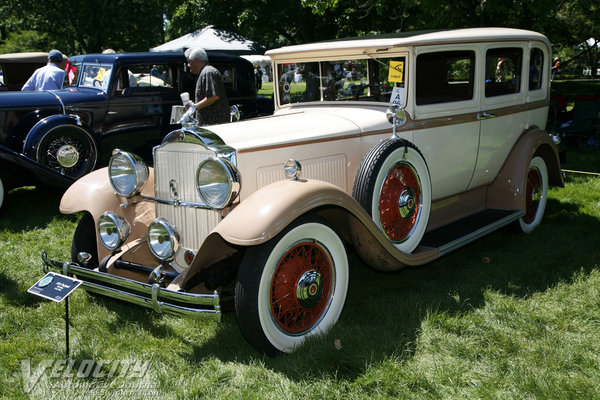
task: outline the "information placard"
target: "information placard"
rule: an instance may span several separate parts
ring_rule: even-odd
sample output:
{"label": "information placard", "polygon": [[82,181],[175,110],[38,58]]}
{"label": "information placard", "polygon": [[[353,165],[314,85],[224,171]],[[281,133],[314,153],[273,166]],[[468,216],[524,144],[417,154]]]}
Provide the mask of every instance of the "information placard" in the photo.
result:
{"label": "information placard", "polygon": [[46,275],[30,288],[26,291],[32,294],[57,302],[60,302],[76,289],[83,281],[59,274],[48,272]]}

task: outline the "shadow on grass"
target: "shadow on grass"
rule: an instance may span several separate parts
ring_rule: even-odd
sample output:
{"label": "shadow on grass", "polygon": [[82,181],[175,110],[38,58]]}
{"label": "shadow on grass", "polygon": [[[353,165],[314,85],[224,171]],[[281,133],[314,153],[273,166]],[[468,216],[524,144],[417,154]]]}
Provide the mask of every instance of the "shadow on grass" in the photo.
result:
{"label": "shadow on grass", "polygon": [[[12,232],[19,232],[47,226],[56,216],[63,216],[59,211],[60,200],[63,192],[55,189],[40,187],[33,187],[23,187],[11,190],[4,200],[0,213],[0,230],[8,230]],[[64,216],[65,218],[76,218],[76,216]]]}
{"label": "shadow on grass", "polygon": [[32,295],[25,290],[19,285],[18,281],[11,278],[3,272],[0,272],[0,296],[5,298],[8,304],[17,307],[25,307],[29,308],[36,307],[41,303],[45,301],[40,297]]}

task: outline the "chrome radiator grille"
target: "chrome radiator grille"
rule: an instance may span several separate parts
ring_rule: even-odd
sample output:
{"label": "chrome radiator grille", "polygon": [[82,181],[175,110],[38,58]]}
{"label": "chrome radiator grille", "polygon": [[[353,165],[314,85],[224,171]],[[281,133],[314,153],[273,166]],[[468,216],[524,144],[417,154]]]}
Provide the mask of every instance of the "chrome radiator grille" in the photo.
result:
{"label": "chrome radiator grille", "polygon": [[[155,196],[159,198],[174,199],[203,203],[196,190],[195,180],[196,170],[202,160],[215,155],[213,151],[208,150],[200,145],[182,142],[177,143],[169,143],[155,150],[154,154],[155,180]],[[170,205],[156,203],[156,217],[163,217],[173,224],[179,233],[181,246],[197,251],[208,234],[219,222],[219,215],[216,211],[185,207],[177,207]]]}

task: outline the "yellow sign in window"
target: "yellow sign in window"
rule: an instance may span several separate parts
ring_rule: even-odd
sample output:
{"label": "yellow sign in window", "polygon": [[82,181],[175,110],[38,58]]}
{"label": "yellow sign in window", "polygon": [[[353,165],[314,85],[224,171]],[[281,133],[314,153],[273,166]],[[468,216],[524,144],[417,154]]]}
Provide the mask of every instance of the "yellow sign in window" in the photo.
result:
{"label": "yellow sign in window", "polygon": [[389,72],[388,81],[393,82],[403,82],[404,61],[390,61],[390,65]]}

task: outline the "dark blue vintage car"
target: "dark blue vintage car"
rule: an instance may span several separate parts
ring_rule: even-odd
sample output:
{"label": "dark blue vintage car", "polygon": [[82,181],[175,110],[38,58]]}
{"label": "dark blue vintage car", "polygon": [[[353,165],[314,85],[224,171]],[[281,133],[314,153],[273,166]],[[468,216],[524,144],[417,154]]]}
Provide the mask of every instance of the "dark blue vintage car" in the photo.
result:
{"label": "dark blue vintage car", "polygon": [[[147,160],[151,160],[151,149],[170,131],[179,127],[172,125],[171,112],[173,106],[182,104],[180,94],[188,91],[193,98],[196,79],[187,69],[185,56],[181,53],[118,53],[114,54],[94,54],[70,57],[63,90],[39,92],[0,92],[0,207],[6,192],[14,187],[43,183],[65,188],[78,178],[107,163],[113,149],[117,148],[137,153]],[[241,57],[217,53],[209,53],[209,62],[221,72],[230,104],[237,105],[242,119],[273,113],[273,100],[256,95],[252,64]]]}

